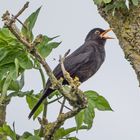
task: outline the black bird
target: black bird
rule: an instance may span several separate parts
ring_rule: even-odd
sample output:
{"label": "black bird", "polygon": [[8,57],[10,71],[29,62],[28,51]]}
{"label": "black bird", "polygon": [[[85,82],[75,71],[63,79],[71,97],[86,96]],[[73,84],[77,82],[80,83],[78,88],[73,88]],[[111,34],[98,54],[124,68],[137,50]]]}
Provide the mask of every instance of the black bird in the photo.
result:
{"label": "black bird", "polygon": [[[96,29],[91,30],[86,37],[85,40],[84,44],[67,57],[66,58],[64,62],[65,69],[70,73],[71,77],[78,77],[81,83],[87,80],[98,71],[98,70],[104,61],[105,57],[105,50],[104,46],[107,39],[113,39],[113,38],[106,35],[106,33],[112,30],[112,29],[105,30],[98,28],[94,28]],[[45,98],[49,96],[53,91],[50,87],[51,85],[51,83],[49,79],[48,80],[42,96],[30,113],[28,118],[31,118],[34,113],[38,108]],[[60,64],[59,63],[53,71],[57,79],[58,79],[61,77],[63,77],[63,75]],[[64,79],[63,84],[68,84],[66,80],[65,81]]]}

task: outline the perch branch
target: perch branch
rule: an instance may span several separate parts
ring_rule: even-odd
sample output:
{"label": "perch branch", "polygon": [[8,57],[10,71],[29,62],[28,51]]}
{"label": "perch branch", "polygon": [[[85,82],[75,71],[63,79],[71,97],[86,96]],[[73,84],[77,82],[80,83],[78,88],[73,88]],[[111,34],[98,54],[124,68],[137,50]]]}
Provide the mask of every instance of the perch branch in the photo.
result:
{"label": "perch branch", "polygon": [[46,131],[45,136],[45,140],[53,140],[53,135],[56,131],[57,130],[62,126],[65,121],[66,120],[74,116],[79,113],[81,109],[80,108],[77,108],[73,109],[74,110],[68,112],[64,114],[60,114],[55,122],[48,124],[48,126],[46,128],[45,133]]}
{"label": "perch branch", "polygon": [[[81,110],[86,107],[87,103],[82,91],[76,89],[79,87],[74,88],[74,90],[72,91],[67,91],[63,85],[62,87],[62,83],[57,80],[48,64],[45,60],[38,52],[35,47],[36,46],[34,43],[30,42],[23,37],[20,33],[15,23],[16,21],[15,19],[23,13],[24,11],[28,6],[29,2],[27,2],[23,7],[14,17],[10,16],[9,12],[8,11],[4,14],[2,18],[6,27],[10,30],[19,41],[20,42],[26,47],[29,53],[30,53],[41,63],[45,70],[47,74],[48,75],[53,87],[59,91],[71,104],[74,108],[73,110],[68,112],[64,114],[61,114],[58,116],[56,121],[51,123],[46,124],[45,128],[46,128],[44,133],[45,135],[45,140],[52,140],[55,132],[56,132],[57,129],[61,127],[66,120],[76,115]],[[60,63],[61,63],[62,68],[63,72],[65,78],[70,84],[71,85],[75,87],[74,82],[74,81],[66,71],[63,63],[64,59],[62,59]],[[80,96],[74,96],[74,93],[78,94]],[[63,57],[65,58],[67,54]],[[76,104],[78,103],[82,105],[80,105]],[[77,98],[80,97],[80,99]]]}

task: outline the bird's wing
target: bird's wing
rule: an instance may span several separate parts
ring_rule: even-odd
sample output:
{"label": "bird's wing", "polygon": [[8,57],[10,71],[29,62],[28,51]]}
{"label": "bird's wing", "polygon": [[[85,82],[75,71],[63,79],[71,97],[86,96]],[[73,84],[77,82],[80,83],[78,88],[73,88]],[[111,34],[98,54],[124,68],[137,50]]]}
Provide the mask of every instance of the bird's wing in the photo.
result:
{"label": "bird's wing", "polygon": [[[79,68],[83,66],[83,64],[87,63],[89,61],[91,54],[93,58],[95,55],[95,51],[92,49],[95,47],[90,47],[93,45],[91,44],[88,45],[86,44],[84,45],[80,48],[79,48],[73,53],[66,58],[64,62],[65,69],[69,72],[71,76],[75,76],[74,75]],[[40,105],[45,98],[50,95],[53,90],[51,88],[50,90],[51,83],[49,79],[48,80],[46,84],[45,88],[43,92],[43,94],[39,101],[37,103],[32,110],[29,115],[29,118],[31,118],[31,117]],[[63,76],[60,64],[58,64],[56,68],[55,68],[53,72],[57,79],[58,78],[63,77]],[[65,80],[64,80],[65,82],[67,81]]]}
{"label": "bird's wing", "polygon": [[[92,49],[90,46],[90,48],[80,52],[76,55],[74,53],[70,55],[70,56],[65,59],[64,64],[66,71],[67,71],[70,73],[71,77],[79,68],[81,66],[87,62],[88,62],[92,52],[92,55],[94,55],[92,50],[90,49]],[[58,78],[63,77],[63,76],[60,64],[58,64],[58,65],[54,70],[54,72],[53,70],[55,76]]]}

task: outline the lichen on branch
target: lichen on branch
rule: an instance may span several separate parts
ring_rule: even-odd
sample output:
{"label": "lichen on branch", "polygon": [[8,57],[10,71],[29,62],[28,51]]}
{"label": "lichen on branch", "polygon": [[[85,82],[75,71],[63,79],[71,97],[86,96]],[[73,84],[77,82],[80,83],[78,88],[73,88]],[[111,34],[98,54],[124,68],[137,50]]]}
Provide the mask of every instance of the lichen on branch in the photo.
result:
{"label": "lichen on branch", "polygon": [[[108,4],[99,4],[97,5],[99,13],[109,24],[112,29],[113,27],[113,30],[117,37],[119,41],[119,43],[124,53],[126,59],[129,61],[137,76],[138,81],[140,86],[140,3],[137,3],[137,5],[135,5],[130,2],[129,3],[129,10],[126,6],[124,1],[117,1],[113,0]],[[114,9],[114,6],[118,6],[116,7]],[[115,4],[117,5],[114,5]]]}

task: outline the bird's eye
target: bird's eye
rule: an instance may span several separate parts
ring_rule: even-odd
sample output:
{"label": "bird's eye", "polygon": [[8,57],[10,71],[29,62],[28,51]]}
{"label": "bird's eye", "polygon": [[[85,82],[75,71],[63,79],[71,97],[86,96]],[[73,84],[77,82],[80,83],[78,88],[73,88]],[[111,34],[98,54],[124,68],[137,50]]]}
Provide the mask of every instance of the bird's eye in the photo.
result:
{"label": "bird's eye", "polygon": [[96,30],[95,33],[96,34],[100,34],[100,31]]}

